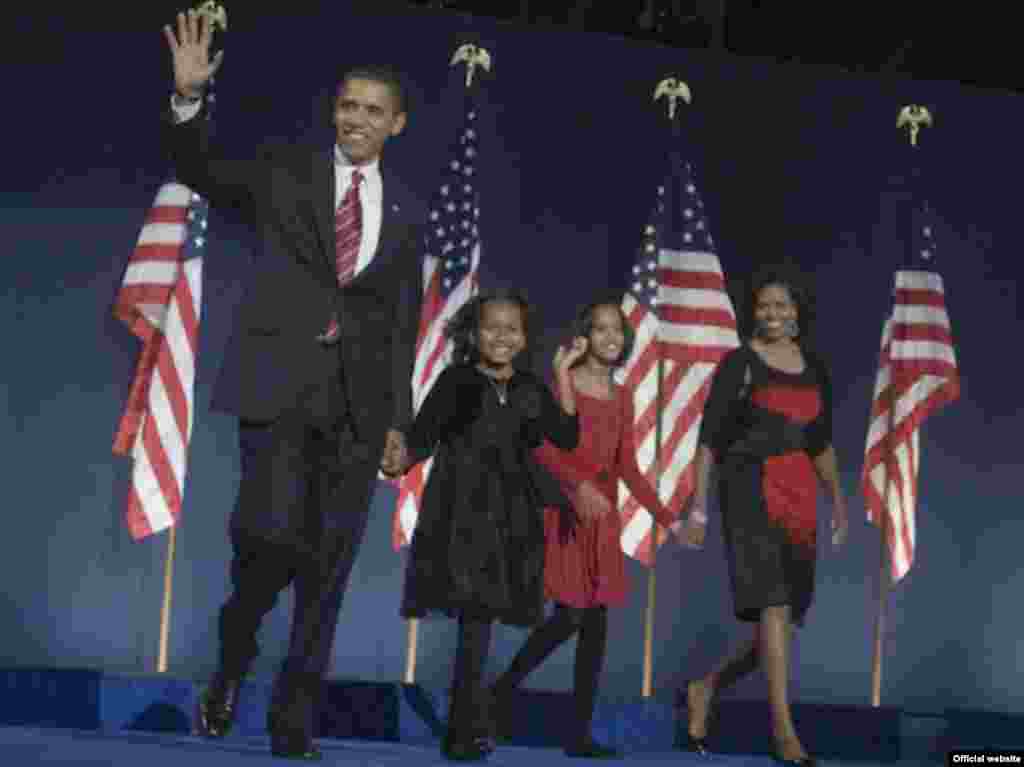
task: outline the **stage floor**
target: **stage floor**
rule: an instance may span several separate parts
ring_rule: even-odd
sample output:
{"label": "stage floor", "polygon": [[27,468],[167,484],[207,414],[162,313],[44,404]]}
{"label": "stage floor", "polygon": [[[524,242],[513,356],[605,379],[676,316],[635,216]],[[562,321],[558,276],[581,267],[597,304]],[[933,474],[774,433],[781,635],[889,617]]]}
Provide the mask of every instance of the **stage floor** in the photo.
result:
{"label": "stage floor", "polygon": [[[271,687],[269,679],[248,679],[242,688],[232,737],[214,743],[194,736],[194,714],[203,682],[160,675],[127,675],[87,669],[0,668],[0,767],[28,764],[75,765],[125,765],[150,767],[290,763],[270,757],[265,725]],[[989,712],[955,711],[924,713],[851,705],[794,703],[794,720],[806,746],[823,764],[840,766],[944,764],[949,749],[1019,749],[1024,717]],[[392,682],[332,679],[325,682],[316,729],[328,765],[440,765],[439,740],[445,731],[446,691]],[[684,732],[669,700],[599,700],[592,728],[596,740],[619,748],[626,756],[610,764],[771,766],[769,713],[766,701],[720,700],[708,745],[717,753],[708,759],[676,749]],[[567,758],[559,747],[573,709],[569,692],[522,689],[511,699],[510,740],[487,760],[492,765],[579,765],[581,760]]]}
{"label": "stage floor", "polygon": [[[233,737],[214,743],[196,737],[127,732],[110,733],[49,728],[0,727],[0,764],[18,767],[31,764],[64,765],[79,767],[102,767],[126,765],[150,767],[251,767],[262,764],[297,764],[293,761],[270,757],[267,737]],[[414,767],[451,764],[439,755],[437,742],[425,742],[421,744],[322,738],[318,742],[325,755],[322,764],[349,767],[391,766]],[[690,765],[733,767],[768,767],[774,763],[765,755],[714,755],[705,758],[679,751],[642,751],[626,755],[620,760],[605,760],[601,763],[683,767]],[[567,758],[559,749],[506,746],[493,753],[485,764],[503,767],[526,765],[537,767],[580,764],[580,760]],[[882,762],[824,760],[819,763],[836,767],[874,767]],[[922,764],[918,761],[885,762],[886,767],[906,767]]]}

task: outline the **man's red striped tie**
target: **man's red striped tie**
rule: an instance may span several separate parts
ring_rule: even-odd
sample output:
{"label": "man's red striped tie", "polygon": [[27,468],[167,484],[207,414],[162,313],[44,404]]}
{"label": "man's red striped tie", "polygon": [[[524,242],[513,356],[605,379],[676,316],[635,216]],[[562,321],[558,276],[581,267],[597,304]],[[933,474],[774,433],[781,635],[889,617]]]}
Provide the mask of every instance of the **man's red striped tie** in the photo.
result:
{"label": "man's red striped tie", "polygon": [[359,194],[359,186],[364,177],[357,168],[352,175],[351,183],[336,213],[335,231],[336,237],[336,268],[339,285],[344,286],[354,275],[360,247],[362,228],[362,209]]}
{"label": "man's red striped tie", "polygon": [[[359,194],[359,187],[363,179],[362,173],[357,168],[352,175],[351,183],[336,212],[335,230],[336,240],[336,274],[340,287],[346,284],[354,277],[360,247],[362,231],[362,209]],[[337,340],[339,330],[336,317],[332,317],[326,332],[322,338],[325,342]]]}

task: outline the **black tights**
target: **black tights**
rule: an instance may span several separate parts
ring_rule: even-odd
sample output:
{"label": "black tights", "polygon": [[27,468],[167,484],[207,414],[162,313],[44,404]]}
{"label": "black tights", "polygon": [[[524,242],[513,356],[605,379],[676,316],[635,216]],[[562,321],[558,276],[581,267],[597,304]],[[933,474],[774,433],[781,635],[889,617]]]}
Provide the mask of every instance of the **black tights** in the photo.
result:
{"label": "black tights", "polygon": [[487,731],[487,723],[482,717],[486,716],[487,707],[481,691],[483,670],[489,650],[492,625],[490,621],[475,619],[463,616],[459,618],[458,644],[453,673],[447,740],[448,743],[467,743]]}
{"label": "black tights", "polygon": [[532,632],[507,669],[496,682],[493,689],[497,697],[506,696],[515,688],[559,646],[578,632],[574,666],[574,698],[578,729],[570,737],[570,741],[581,742],[589,739],[591,722],[598,689],[598,680],[603,666],[607,633],[607,607],[576,608],[557,603],[554,614],[543,624]]}

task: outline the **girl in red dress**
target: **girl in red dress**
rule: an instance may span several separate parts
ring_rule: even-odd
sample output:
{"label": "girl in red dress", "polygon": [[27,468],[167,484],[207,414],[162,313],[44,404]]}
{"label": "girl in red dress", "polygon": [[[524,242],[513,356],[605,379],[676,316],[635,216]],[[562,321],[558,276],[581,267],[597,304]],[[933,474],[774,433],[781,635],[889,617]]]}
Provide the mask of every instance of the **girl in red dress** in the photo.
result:
{"label": "girl in red dress", "polygon": [[491,687],[499,721],[508,719],[508,705],[512,691],[563,642],[578,633],[574,672],[575,726],[568,735],[565,747],[567,755],[594,758],[616,756],[616,751],[594,742],[589,731],[605,649],[608,607],[623,604],[629,589],[620,539],[622,529],[616,502],[618,482],[623,480],[639,503],[654,515],[656,522],[681,538],[686,534],[671,512],[666,509],[637,467],[632,432],[633,408],[630,396],[613,382],[612,372],[630,357],[634,336],[618,303],[600,301],[583,308],[574,328],[574,338],[586,340],[586,354],[571,370],[570,378],[580,422],[580,442],[573,451],[562,451],[546,442],[535,451],[538,459],[557,479],[574,507],[575,519],[567,518],[558,508],[545,510],[545,594],[555,605],[553,614],[531,634],[510,665]]}

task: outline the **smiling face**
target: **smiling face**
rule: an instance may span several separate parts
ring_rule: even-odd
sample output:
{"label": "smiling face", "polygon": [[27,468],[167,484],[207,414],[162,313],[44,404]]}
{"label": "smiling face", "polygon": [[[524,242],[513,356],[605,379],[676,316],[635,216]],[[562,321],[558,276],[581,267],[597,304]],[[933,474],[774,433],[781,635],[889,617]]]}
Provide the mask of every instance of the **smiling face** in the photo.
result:
{"label": "smiling face", "polygon": [[401,133],[406,123],[406,114],[402,111],[398,96],[388,84],[369,79],[354,77],[345,80],[339,87],[335,102],[333,121],[336,128],[338,146],[354,165],[365,165],[379,158],[385,143],[388,139]]}
{"label": "smiling face", "polygon": [[625,344],[625,330],[623,324],[621,311],[617,305],[604,304],[595,307],[591,314],[591,328],[588,338],[588,353],[599,362],[608,366],[615,366],[621,361]]}
{"label": "smiling face", "polygon": [[481,363],[495,372],[503,373],[510,371],[513,359],[526,348],[526,331],[522,308],[517,303],[495,300],[484,303],[481,308],[478,338],[478,346]]}
{"label": "smiling face", "polygon": [[798,319],[796,304],[788,288],[784,285],[772,283],[764,286],[757,293],[755,298],[754,315],[758,338],[767,342],[774,342],[791,337],[790,329]]}

